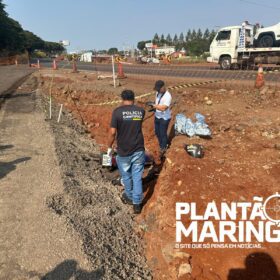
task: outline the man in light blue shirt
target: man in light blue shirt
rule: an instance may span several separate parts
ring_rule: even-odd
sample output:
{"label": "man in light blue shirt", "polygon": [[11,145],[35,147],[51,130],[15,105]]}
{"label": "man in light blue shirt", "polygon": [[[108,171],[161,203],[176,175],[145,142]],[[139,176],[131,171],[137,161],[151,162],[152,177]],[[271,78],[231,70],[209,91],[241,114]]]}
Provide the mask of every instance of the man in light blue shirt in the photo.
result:
{"label": "man in light blue shirt", "polygon": [[157,91],[156,95],[155,106],[154,104],[155,114],[155,133],[158,139],[161,153],[162,157],[166,151],[168,147],[168,137],[167,132],[168,128],[171,118],[171,111],[170,109],[172,98],[171,94],[166,90],[165,83],[161,80],[157,80],[159,81],[156,81],[154,89]]}

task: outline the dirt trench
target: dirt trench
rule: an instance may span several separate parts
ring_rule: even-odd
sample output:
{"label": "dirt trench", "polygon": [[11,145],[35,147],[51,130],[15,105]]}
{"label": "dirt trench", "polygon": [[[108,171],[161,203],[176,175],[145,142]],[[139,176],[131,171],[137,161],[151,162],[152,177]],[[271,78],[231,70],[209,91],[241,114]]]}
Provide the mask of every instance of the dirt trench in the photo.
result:
{"label": "dirt trench", "polygon": [[[213,134],[211,141],[197,137],[191,138],[184,136],[175,137],[171,130],[172,144],[166,155],[166,160],[160,168],[161,172],[158,178],[146,185],[145,205],[142,213],[137,219],[138,227],[146,245],[144,250],[155,279],[185,279],[206,280],[227,279],[229,274],[236,277],[238,270],[246,274],[245,261],[256,258],[261,254],[263,263],[253,269],[260,275],[268,273],[264,267],[268,259],[272,261],[266,267],[279,267],[278,251],[280,245],[264,243],[262,249],[240,250],[232,250],[222,249],[218,250],[180,249],[174,248],[175,234],[175,203],[179,201],[190,201],[198,203],[201,210],[209,201],[250,201],[253,196],[267,197],[273,193],[279,191],[280,158],[279,151],[280,123],[279,115],[280,99],[280,88],[266,86],[260,91],[254,90],[251,84],[235,82],[231,84],[205,86],[174,92],[173,97],[175,103],[171,125],[174,123],[174,116],[180,112],[192,118],[196,111],[204,114]],[[121,86],[114,91],[108,81],[96,81],[96,77],[91,77],[80,73],[73,78],[68,74],[57,77],[53,94],[58,103],[63,103],[77,119],[84,122],[86,129],[101,147],[106,141],[112,109],[117,105],[93,106],[89,104],[118,100],[120,91],[125,88],[133,88],[137,94],[150,92],[154,81],[154,77],[130,77],[125,81],[121,81]],[[145,147],[157,157],[158,146],[153,130],[153,116],[149,113],[144,124]],[[205,158],[195,160],[184,151],[184,144],[202,144],[205,149]],[[42,88],[48,89],[50,77],[46,76],[41,79]],[[138,100],[140,105],[153,97],[146,97]],[[166,83],[175,84],[170,78]]]}
{"label": "dirt trench", "polygon": [[[132,209],[122,204],[120,197],[120,190],[108,181],[100,169],[100,164],[95,161],[96,154],[100,153],[100,149],[92,139],[86,130],[73,116],[65,110],[62,116],[61,122],[57,123],[56,119],[59,107],[55,105],[53,108],[53,113],[54,119],[49,121],[51,127],[55,136],[56,151],[59,159],[59,164],[62,171],[64,184],[65,188],[62,192],[47,199],[47,205],[59,215],[65,217],[67,221],[78,233],[82,240],[82,246],[94,269],[98,269],[99,273],[95,279],[152,279],[151,273],[146,263],[146,260],[143,254],[143,245],[141,240],[135,230],[136,225],[133,219]],[[47,99],[45,99],[46,111],[48,107]]]}

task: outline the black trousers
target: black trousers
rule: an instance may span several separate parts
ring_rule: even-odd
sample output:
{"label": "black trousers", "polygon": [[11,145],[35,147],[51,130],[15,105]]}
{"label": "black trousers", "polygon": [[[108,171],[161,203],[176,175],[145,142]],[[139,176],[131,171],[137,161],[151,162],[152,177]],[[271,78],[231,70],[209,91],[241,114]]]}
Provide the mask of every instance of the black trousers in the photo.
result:
{"label": "black trousers", "polygon": [[166,149],[168,145],[168,139],[167,132],[170,121],[170,118],[169,120],[159,119],[155,117],[155,133],[158,139],[158,140],[160,147],[161,150]]}

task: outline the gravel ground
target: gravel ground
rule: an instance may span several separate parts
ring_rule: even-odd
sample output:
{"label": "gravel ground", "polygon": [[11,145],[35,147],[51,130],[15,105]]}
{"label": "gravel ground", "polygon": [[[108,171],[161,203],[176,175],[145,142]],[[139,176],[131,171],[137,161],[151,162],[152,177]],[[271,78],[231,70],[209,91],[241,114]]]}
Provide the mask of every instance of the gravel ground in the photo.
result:
{"label": "gravel ground", "polygon": [[[67,224],[65,219],[58,216],[46,206],[46,200],[50,195],[54,195],[63,190],[63,182],[61,178],[55,151],[53,135],[42,111],[41,102],[36,90],[38,84],[36,79],[32,76],[14,92],[7,92],[0,110],[0,130],[1,134],[0,141],[0,280],[51,280],[74,279],[78,280],[95,279],[92,275],[97,275],[100,271],[92,271],[90,262],[82,250],[80,237],[75,230]],[[0,80],[11,88],[1,75]],[[14,80],[10,79],[11,84],[17,81],[15,76]],[[70,277],[75,275],[75,278]]]}
{"label": "gravel ground", "polygon": [[[46,204],[51,208],[59,215],[65,217],[67,221],[79,234],[82,239],[83,249],[93,265],[93,269],[98,270],[99,274],[94,279],[152,279],[151,273],[147,265],[143,252],[143,245],[141,239],[135,231],[136,224],[130,207],[122,204],[120,197],[120,191],[106,180],[98,162],[94,161],[94,157],[99,151],[97,146],[83,127],[74,119],[70,113],[64,112],[60,123],[58,124],[56,120],[49,121],[55,136],[55,144],[61,170],[62,170],[64,183],[65,188],[63,192],[49,197]],[[56,106],[52,116],[57,117],[58,113],[58,109]],[[47,100],[45,100],[46,113],[48,109]]]}

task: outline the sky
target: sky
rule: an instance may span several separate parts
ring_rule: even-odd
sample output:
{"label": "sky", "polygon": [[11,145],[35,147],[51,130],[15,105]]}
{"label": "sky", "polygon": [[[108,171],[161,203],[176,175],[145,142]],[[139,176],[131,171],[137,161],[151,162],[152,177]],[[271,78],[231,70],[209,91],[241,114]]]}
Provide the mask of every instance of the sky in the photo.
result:
{"label": "sky", "polygon": [[121,50],[129,46],[136,47],[139,40],[151,40],[156,32],[160,35],[170,33],[172,37],[176,34],[185,33],[189,29],[207,28],[212,29],[233,25],[239,25],[247,19],[250,23],[260,23],[267,26],[280,22],[280,0],[274,0],[264,1],[256,0],[198,0],[194,1],[188,0],[83,0],[76,1],[71,0],[4,0],[8,14],[20,23],[24,29],[31,31],[45,40],[49,41],[70,40],[70,45],[67,50],[75,51],[91,49],[107,49],[114,46]]}

